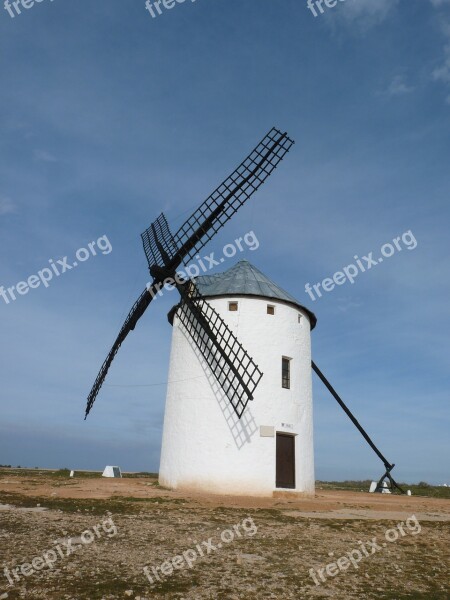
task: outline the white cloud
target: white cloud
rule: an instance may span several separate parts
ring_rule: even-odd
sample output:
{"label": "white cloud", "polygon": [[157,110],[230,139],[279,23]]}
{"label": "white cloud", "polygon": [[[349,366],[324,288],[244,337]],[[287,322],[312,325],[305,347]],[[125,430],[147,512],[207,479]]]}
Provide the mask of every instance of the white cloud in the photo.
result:
{"label": "white cloud", "polygon": [[[445,45],[445,57],[444,61],[440,66],[435,68],[432,72],[431,76],[433,81],[438,82],[444,84],[447,88],[450,84],[450,44]],[[447,96],[446,101],[449,105],[450,96]]]}
{"label": "white cloud", "polygon": [[352,310],[363,306],[363,303],[352,299],[349,297],[340,297],[336,299],[336,308],[338,312],[344,313],[350,310]]}
{"label": "white cloud", "polygon": [[382,22],[387,17],[391,10],[395,8],[398,4],[399,0],[346,0],[342,4],[339,11],[342,17],[348,22],[353,25],[354,24],[366,29]]}
{"label": "white cloud", "polygon": [[1,216],[15,212],[16,208],[16,207],[12,201],[8,198],[3,196],[0,196],[0,216]]}
{"label": "white cloud", "polygon": [[440,26],[443,33],[445,37],[450,39],[450,21],[441,19]]}
{"label": "white cloud", "polygon": [[438,8],[439,7],[447,5],[450,5],[450,0],[430,0],[430,1],[433,6]]}
{"label": "white cloud", "polygon": [[[440,65],[434,68],[431,74],[431,77],[433,81],[441,83],[448,87],[450,84],[450,21],[443,14],[439,14],[439,22],[440,28],[446,40],[444,47],[444,60]],[[450,7],[450,0],[430,0],[435,8],[446,6]],[[446,100],[447,104],[450,97],[450,95]]]}
{"label": "white cloud", "polygon": [[439,67],[435,69],[432,73],[432,78],[436,81],[440,81],[446,83],[450,83],[450,47],[448,47],[446,51],[447,56],[444,63]]}
{"label": "white cloud", "polygon": [[414,87],[408,86],[404,81],[402,76],[399,75],[394,77],[387,89],[386,92],[389,96],[397,96],[410,93],[414,91]]}

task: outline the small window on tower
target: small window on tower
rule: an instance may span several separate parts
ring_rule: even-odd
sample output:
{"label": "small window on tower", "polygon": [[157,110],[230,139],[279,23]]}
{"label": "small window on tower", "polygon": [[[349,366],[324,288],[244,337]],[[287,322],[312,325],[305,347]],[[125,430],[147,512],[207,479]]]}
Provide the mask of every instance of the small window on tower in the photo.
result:
{"label": "small window on tower", "polygon": [[238,310],[238,302],[229,302],[228,307],[229,307],[229,311],[233,312],[237,312]]}
{"label": "small window on tower", "polygon": [[302,315],[300,314],[298,314],[298,323],[301,324],[302,322]]}
{"label": "small window on tower", "polygon": [[275,313],[275,306],[271,305],[267,305],[267,314],[272,315],[276,314]]}
{"label": "small window on tower", "polygon": [[282,387],[286,389],[290,389],[290,359],[283,357],[282,360]]}

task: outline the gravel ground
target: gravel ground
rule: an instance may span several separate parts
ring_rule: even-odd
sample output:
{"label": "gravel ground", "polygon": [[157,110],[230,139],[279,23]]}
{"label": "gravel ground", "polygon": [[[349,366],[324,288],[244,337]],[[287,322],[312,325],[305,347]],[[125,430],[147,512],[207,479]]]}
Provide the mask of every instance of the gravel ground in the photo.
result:
{"label": "gravel ground", "polygon": [[312,499],[250,499],[186,496],[158,488],[155,481],[144,480],[55,482],[50,479],[23,478],[13,481],[0,479],[0,600],[19,598],[68,600],[129,598],[143,600],[152,598],[219,599],[309,598],[446,600],[450,598],[448,569],[450,501],[446,500],[372,496],[345,492],[323,493]]}

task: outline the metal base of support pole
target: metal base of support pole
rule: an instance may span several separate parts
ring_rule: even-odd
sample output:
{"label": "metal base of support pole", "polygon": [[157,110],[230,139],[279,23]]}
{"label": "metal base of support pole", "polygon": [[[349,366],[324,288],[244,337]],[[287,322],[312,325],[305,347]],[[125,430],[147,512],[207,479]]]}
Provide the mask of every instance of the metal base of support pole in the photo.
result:
{"label": "metal base of support pole", "polygon": [[[392,493],[395,493],[396,490],[403,494],[406,494],[405,490],[403,490],[399,484],[395,481],[391,475],[391,471],[395,465],[391,465],[386,468],[386,472],[383,475],[378,482],[376,487],[375,492],[383,492],[383,490],[388,490]],[[386,487],[384,484],[387,479],[388,483]]]}

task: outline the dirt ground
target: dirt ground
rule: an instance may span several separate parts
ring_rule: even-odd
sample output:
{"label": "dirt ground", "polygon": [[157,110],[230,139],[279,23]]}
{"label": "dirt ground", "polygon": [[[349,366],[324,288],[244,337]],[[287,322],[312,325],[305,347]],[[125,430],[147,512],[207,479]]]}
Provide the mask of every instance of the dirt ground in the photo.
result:
{"label": "dirt ground", "polygon": [[143,478],[114,480],[93,477],[77,479],[53,478],[43,473],[25,476],[0,478],[0,600],[19,598],[64,600],[134,598],[222,599],[309,598],[416,600],[449,599],[449,539],[450,501],[434,498],[381,495],[343,491],[318,491],[315,497],[247,498],[185,494],[160,488],[155,479]]}

